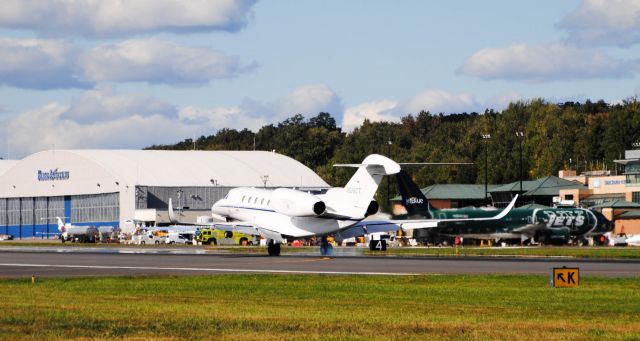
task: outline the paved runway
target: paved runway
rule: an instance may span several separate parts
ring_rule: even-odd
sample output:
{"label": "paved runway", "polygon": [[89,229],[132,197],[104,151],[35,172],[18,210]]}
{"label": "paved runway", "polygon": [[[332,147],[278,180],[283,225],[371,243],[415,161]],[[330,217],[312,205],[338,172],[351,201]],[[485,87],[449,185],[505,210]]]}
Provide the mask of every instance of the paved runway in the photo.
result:
{"label": "paved runway", "polygon": [[377,275],[453,274],[548,274],[553,267],[580,267],[582,276],[604,276],[615,277],[640,276],[640,262],[622,261],[612,261],[502,258],[498,259],[482,258],[404,257],[341,256],[330,258],[314,256],[287,255],[279,257],[271,257],[259,255],[188,254],[166,252],[160,253],[141,253],[135,254],[98,251],[59,252],[54,250],[14,250],[0,249],[0,277],[60,276],[151,275],[167,274],[184,275],[233,273],[320,274],[340,275],[347,274]]}

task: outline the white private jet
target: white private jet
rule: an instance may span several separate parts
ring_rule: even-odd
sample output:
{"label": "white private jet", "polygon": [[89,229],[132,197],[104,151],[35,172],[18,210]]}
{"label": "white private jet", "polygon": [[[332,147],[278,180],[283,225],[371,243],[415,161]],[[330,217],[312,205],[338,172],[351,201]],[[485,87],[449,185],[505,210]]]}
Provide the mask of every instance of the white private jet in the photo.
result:
{"label": "white private jet", "polygon": [[[230,190],[226,197],[216,202],[212,207],[212,216],[222,222],[207,224],[221,230],[257,235],[267,239],[268,251],[269,256],[278,256],[280,252],[280,245],[287,238],[302,238],[316,236],[321,237],[321,255],[331,254],[331,248],[326,239],[328,235],[339,232],[348,234],[348,230],[353,227],[357,231],[361,231],[364,225],[357,225],[367,217],[377,212],[379,207],[374,197],[383,176],[395,174],[400,171],[400,165],[389,158],[375,154],[366,157],[361,164],[340,164],[335,166],[359,168],[344,188],[340,187],[332,188],[323,194],[314,195],[307,192],[285,188],[269,190],[265,189],[240,187]],[[403,228],[427,228],[443,219],[424,219],[420,220],[394,220],[366,222],[367,233]],[[495,217],[490,218],[468,219],[473,220],[499,219],[508,213],[515,203],[515,198],[509,207]],[[169,217],[172,223],[178,223],[173,210],[171,200],[169,200]]]}

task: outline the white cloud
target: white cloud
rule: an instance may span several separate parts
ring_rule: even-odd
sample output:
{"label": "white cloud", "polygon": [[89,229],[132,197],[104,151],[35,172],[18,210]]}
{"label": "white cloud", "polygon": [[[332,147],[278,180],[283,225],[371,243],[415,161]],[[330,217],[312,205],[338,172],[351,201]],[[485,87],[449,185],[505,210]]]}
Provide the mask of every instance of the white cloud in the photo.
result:
{"label": "white cloud", "polygon": [[181,108],[178,114],[180,121],[191,124],[196,124],[210,127],[227,128],[231,128],[241,130],[246,128],[253,131],[257,131],[263,126],[269,123],[269,117],[260,117],[252,116],[240,107],[220,107],[209,109],[196,108],[191,106]]}
{"label": "white cloud", "polygon": [[0,38],[0,83],[20,88],[45,89],[68,88],[88,88],[99,82],[145,82],[151,84],[190,85],[202,85],[216,79],[230,78],[254,68],[256,64],[242,65],[236,57],[206,48],[198,48],[183,46],[173,42],[154,39],[130,40],[115,44],[106,44],[84,51],[69,42],[58,40],[26,39],[14,39]]}
{"label": "white cloud", "polygon": [[583,0],[577,9],[565,16],[557,25],[558,28],[566,30],[569,35],[567,41],[575,43],[602,45],[609,45],[628,46],[640,42],[640,1],[634,0]]}
{"label": "white cloud", "polygon": [[127,94],[119,94],[113,88],[107,87],[83,92],[74,98],[69,109],[62,117],[81,123],[109,121],[126,117],[133,115],[140,115],[144,116],[153,115],[159,115],[167,117],[175,116],[176,107],[153,97]]}
{"label": "white cloud", "polygon": [[346,132],[350,132],[361,125],[364,121],[366,119],[373,122],[387,121],[392,122],[398,122],[400,117],[397,110],[399,107],[399,102],[390,100],[385,100],[381,101],[377,101],[364,103],[345,109],[344,116],[342,123],[342,130]]}
{"label": "white cloud", "polygon": [[181,109],[179,113],[180,120],[201,124],[216,125],[222,127],[241,129],[246,128],[255,131],[265,125],[278,122],[297,114],[301,114],[308,119],[315,116],[321,112],[331,113],[334,118],[339,117],[343,110],[341,98],[326,84],[312,84],[300,86],[292,91],[282,99],[269,103],[263,103],[246,97],[238,106],[220,107],[209,109],[197,108],[189,106]]}
{"label": "white cloud", "polygon": [[457,94],[441,90],[426,90],[409,101],[404,106],[407,112],[414,113],[418,113],[423,110],[433,113],[453,113],[472,112],[478,110],[479,105],[472,95],[464,93]]}
{"label": "white cloud", "polygon": [[40,150],[56,148],[140,148],[154,144],[176,142],[185,138],[200,135],[212,127],[181,122],[174,107],[159,100],[150,97],[118,94],[112,88],[88,90],[75,98],[70,104],[50,103],[40,108],[24,112],[5,121],[6,130],[0,133],[4,134],[3,138],[9,141],[12,155],[23,156]]}
{"label": "white cloud", "polygon": [[4,138],[9,141],[12,156],[22,156],[42,150],[56,148],[140,148],[154,144],[176,142],[181,139],[193,136],[198,136],[204,131],[202,126],[181,124],[177,118],[158,114],[138,114],[130,111],[126,116],[117,117],[110,120],[80,121],[70,117],[69,113],[75,110],[73,106],[53,102],[37,109],[25,112],[5,122],[6,129]]}
{"label": "white cloud", "polygon": [[586,50],[560,44],[551,44],[531,45],[524,43],[510,45],[504,48],[485,48],[475,53],[467,59],[459,71],[467,75],[481,78],[486,80],[499,79],[535,82],[554,80],[566,80],[592,78],[614,78],[633,77],[637,68],[637,61],[632,62],[612,58],[601,52]]}
{"label": "white cloud", "polygon": [[92,49],[82,56],[81,61],[84,77],[95,82],[107,81],[118,82],[146,82],[152,84],[189,84],[194,85],[207,83],[214,79],[231,78],[248,68],[239,64],[238,58],[228,56],[220,52],[204,48],[186,47],[173,42],[151,39],[130,40],[114,44],[102,45]]}
{"label": "white cloud", "polygon": [[524,96],[516,91],[512,90],[491,97],[486,100],[486,108],[491,109],[495,111],[500,111],[506,109],[510,103],[514,103],[525,99]]}
{"label": "white cloud", "polygon": [[296,114],[303,114],[308,118],[316,115],[320,112],[327,112],[333,114],[336,121],[340,121],[337,116],[343,111],[343,105],[339,96],[326,84],[312,84],[299,87],[286,96],[277,106],[278,115],[283,118],[291,117]]}
{"label": "white cloud", "polygon": [[149,33],[161,31],[181,33],[186,32],[203,32],[219,30],[236,31],[246,26],[249,20],[253,15],[251,9],[256,0],[192,0],[188,1],[176,0],[67,0],[48,1],[38,0],[3,0],[0,15],[0,26],[15,29],[33,30],[43,35],[96,37],[100,38]]}
{"label": "white cloud", "polygon": [[344,113],[344,118],[342,122],[342,130],[349,132],[361,125],[365,119],[374,122],[386,121],[391,122],[398,122],[402,116],[409,114],[417,114],[422,111],[427,111],[433,114],[437,114],[442,113],[446,114],[479,111],[482,107],[472,95],[465,93],[454,93],[442,90],[429,89],[405,101],[387,100],[367,102],[346,109]]}
{"label": "white cloud", "polygon": [[[189,138],[212,134],[223,128],[231,128],[240,130],[246,128],[256,131],[265,125],[280,122],[283,118],[275,114],[282,103],[310,104],[304,108],[311,112],[301,112],[308,118],[314,116],[328,104],[340,101],[336,94],[326,86],[309,85],[295,89],[282,100],[276,101],[271,104],[262,104],[251,99],[245,99],[237,106],[205,108],[198,108],[191,106],[179,108],[155,98],[128,94],[121,94],[108,87],[85,91],[74,98],[70,104],[50,103],[42,107],[21,113],[3,122],[6,129],[0,130],[0,140],[9,141],[12,156],[22,156],[45,149],[58,148],[141,148],[155,144],[171,144]],[[320,91],[324,96],[308,95],[315,93],[310,89],[324,89],[333,95]]]}
{"label": "white cloud", "polygon": [[16,39],[0,38],[0,82],[10,86],[25,88],[42,89],[80,87],[85,87],[90,85],[78,78],[77,71],[77,66],[74,62],[75,56],[78,52],[77,48],[68,42],[57,40],[26,39],[24,40]]}

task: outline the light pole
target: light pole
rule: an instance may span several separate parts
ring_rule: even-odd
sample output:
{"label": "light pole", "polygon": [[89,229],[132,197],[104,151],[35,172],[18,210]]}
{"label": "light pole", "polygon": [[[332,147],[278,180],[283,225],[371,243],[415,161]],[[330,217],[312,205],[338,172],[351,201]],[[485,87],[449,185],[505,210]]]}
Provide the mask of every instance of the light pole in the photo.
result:
{"label": "light pole", "polygon": [[[389,210],[391,213],[390,196],[390,182],[389,177],[386,177],[387,183],[387,205],[389,206]],[[388,148],[387,153],[388,158],[391,159],[390,149],[392,144],[391,140],[388,140],[387,145]]]}
{"label": "light pole", "polygon": [[522,131],[518,131],[515,133],[517,138],[519,138],[519,142],[520,160],[519,165],[520,189],[520,193],[518,194],[522,195],[522,190],[523,192],[522,185],[523,178],[522,173],[522,141],[524,137],[524,133]]}
{"label": "light pole", "polygon": [[485,201],[487,200],[488,194],[488,144],[487,144],[489,139],[491,139],[491,135],[489,134],[482,134],[482,138],[485,142]]}
{"label": "light pole", "polygon": [[181,202],[182,195],[184,191],[182,189],[178,189],[176,192],[178,201],[178,207],[175,208],[180,210],[181,213],[182,207],[182,200]]}

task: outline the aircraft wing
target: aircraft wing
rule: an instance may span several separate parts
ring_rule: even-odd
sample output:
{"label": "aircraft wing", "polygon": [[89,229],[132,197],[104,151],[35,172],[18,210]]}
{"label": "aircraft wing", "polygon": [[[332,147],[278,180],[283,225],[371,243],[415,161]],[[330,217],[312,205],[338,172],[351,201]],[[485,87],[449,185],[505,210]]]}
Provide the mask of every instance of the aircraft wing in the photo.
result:
{"label": "aircraft wing", "polygon": [[543,230],[547,229],[547,228],[546,224],[528,224],[514,229],[513,232],[521,233],[527,236],[531,237],[535,235],[536,231]]}
{"label": "aircraft wing", "polygon": [[345,238],[377,232],[396,231],[399,229],[405,230],[422,229],[429,229],[436,228],[440,222],[453,222],[476,221],[487,221],[503,219],[513,208],[519,195],[516,195],[507,207],[498,214],[492,217],[476,218],[444,219],[429,219],[385,220],[363,220],[353,226],[342,231],[339,234]]}
{"label": "aircraft wing", "polygon": [[211,223],[205,225],[224,231],[237,232],[245,234],[256,235],[261,236],[267,239],[272,239],[277,242],[282,242],[285,240],[280,233],[257,226],[246,222],[239,222]]}
{"label": "aircraft wing", "polygon": [[402,220],[393,220],[390,222],[400,225],[404,229],[426,229],[433,228],[437,227],[439,222],[454,222],[477,221],[487,221],[500,220],[504,218],[514,207],[518,197],[516,194],[507,207],[498,214],[492,217],[474,218],[463,218],[441,219],[424,219]]}
{"label": "aircraft wing", "polygon": [[364,220],[353,226],[340,231],[335,235],[343,239],[374,233],[394,231],[398,231],[401,227],[400,225],[389,222],[391,221],[377,220]]}

